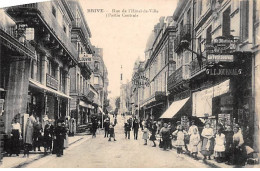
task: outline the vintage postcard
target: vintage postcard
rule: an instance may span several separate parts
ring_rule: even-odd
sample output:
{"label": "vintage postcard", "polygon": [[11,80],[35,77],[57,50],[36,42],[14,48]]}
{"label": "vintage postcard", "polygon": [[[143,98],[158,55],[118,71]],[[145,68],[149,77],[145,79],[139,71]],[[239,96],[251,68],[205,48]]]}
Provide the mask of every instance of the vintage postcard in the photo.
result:
{"label": "vintage postcard", "polygon": [[259,168],[259,137],[260,78],[259,33],[259,0],[59,0],[41,1],[24,1],[0,2],[0,168],[7,168]]}

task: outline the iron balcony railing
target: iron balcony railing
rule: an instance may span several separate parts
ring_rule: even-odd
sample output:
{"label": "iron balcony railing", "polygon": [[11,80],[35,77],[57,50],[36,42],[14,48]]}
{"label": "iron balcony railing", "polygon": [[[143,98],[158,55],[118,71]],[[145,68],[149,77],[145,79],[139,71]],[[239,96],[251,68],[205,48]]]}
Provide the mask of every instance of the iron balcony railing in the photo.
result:
{"label": "iron balcony railing", "polygon": [[179,68],[168,77],[168,83],[167,81],[168,87],[167,85],[169,91],[171,89],[176,85],[179,84],[181,81],[186,80],[190,78],[190,70],[189,65],[184,65]]}

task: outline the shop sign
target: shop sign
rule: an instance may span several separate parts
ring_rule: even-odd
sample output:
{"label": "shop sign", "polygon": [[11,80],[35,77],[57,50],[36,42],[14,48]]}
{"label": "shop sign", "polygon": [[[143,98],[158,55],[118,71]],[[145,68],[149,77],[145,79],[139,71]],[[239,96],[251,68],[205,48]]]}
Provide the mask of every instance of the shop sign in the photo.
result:
{"label": "shop sign", "polygon": [[50,75],[48,74],[46,74],[46,86],[47,86],[56,90],[58,90],[58,80]]}
{"label": "shop sign", "polygon": [[227,68],[208,68],[207,70],[206,68],[206,73],[207,75],[216,76],[237,76],[242,74],[242,69],[232,68],[233,69]]}
{"label": "shop sign", "polygon": [[238,39],[227,38],[223,36],[218,36],[220,37],[216,37],[213,41],[212,39],[212,43],[206,44],[205,47],[207,51],[210,51],[216,53],[226,52],[228,51],[230,52],[235,50],[238,42]]}
{"label": "shop sign", "polygon": [[133,84],[139,86],[147,86],[148,88],[149,84],[149,79],[142,75],[138,75],[138,74],[134,76],[132,80]]}
{"label": "shop sign", "polygon": [[231,54],[208,54],[207,58],[208,62],[212,62],[216,63],[221,62],[233,62],[234,60],[234,56]]}

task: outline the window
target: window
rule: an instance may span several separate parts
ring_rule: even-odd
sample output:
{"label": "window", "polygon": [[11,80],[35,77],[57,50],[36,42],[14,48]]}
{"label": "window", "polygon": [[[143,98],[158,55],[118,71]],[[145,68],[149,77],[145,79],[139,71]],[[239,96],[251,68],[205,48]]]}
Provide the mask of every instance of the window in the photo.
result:
{"label": "window", "polygon": [[189,9],[187,13],[187,24],[191,24],[191,10]]}
{"label": "window", "polygon": [[99,78],[100,77],[96,76],[94,78],[94,84],[99,84]]}
{"label": "window", "polygon": [[229,37],[230,35],[230,7],[228,7],[223,13],[223,18],[222,22],[223,20],[222,26],[223,24],[222,35],[225,37]]}
{"label": "window", "polygon": [[67,31],[65,24],[64,26],[63,24],[63,29],[66,34]]}
{"label": "window", "polygon": [[198,5],[198,19],[200,17],[202,13],[202,9],[203,5],[202,4],[202,0],[199,0]]}
{"label": "window", "polygon": [[79,73],[77,73],[77,91],[81,90],[80,89],[80,80]]}
{"label": "window", "polygon": [[206,43],[211,43],[212,39],[212,35],[211,34],[212,30],[212,26],[208,27],[206,35]]}
{"label": "window", "polygon": [[94,63],[94,71],[98,71],[99,69],[99,63],[100,62],[96,61]]}
{"label": "window", "polygon": [[248,39],[248,35],[249,27],[248,29],[249,23],[249,1],[247,0],[242,0],[240,3],[241,13],[240,11],[241,24],[240,29],[241,27],[240,31],[240,35],[241,39],[242,42]]}
{"label": "window", "polygon": [[51,62],[50,65],[50,75],[54,77],[56,77],[56,66],[54,62]]}
{"label": "window", "polygon": [[36,77],[37,81],[41,82],[41,74],[42,68],[41,63],[41,59],[39,54],[37,54],[37,62],[36,60],[37,64],[37,74],[36,75],[37,79]]}
{"label": "window", "polygon": [[56,10],[54,6],[52,6],[52,13],[55,18],[56,18]]}
{"label": "window", "polygon": [[34,79],[34,74],[33,76],[34,72],[34,62],[36,61],[32,61],[31,64],[31,78]]}

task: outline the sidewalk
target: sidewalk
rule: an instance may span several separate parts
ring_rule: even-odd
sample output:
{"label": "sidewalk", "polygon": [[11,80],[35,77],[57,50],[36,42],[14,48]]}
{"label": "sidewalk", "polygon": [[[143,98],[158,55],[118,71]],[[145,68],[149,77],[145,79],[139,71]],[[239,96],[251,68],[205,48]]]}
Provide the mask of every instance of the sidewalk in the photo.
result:
{"label": "sidewalk", "polygon": [[[198,155],[197,155],[199,160],[196,161],[200,162],[202,161],[206,164],[214,168],[238,168],[234,165],[228,165],[224,163],[218,163],[218,162],[214,160],[214,155],[211,156],[211,160],[203,160],[204,157],[199,151]],[[241,167],[242,168],[260,168],[260,164],[251,165],[247,164],[246,165]],[[188,151],[184,150],[184,152],[186,156],[192,158],[189,154],[185,153],[186,152]],[[173,148],[176,149],[175,144],[175,143],[176,142],[172,141]]]}
{"label": "sidewalk", "polygon": [[[34,161],[38,160],[47,156],[51,155],[53,155],[49,153],[46,155],[43,154],[44,149],[45,148],[41,147],[41,152],[36,151],[36,152],[31,151],[30,154],[29,158],[25,157],[23,157],[23,154],[21,154],[18,156],[13,155],[12,157],[4,157],[0,166],[0,168],[19,168],[24,165],[28,164]],[[84,134],[78,134],[80,135],[76,135],[73,137],[69,137],[69,146],[83,139],[86,135]]]}

